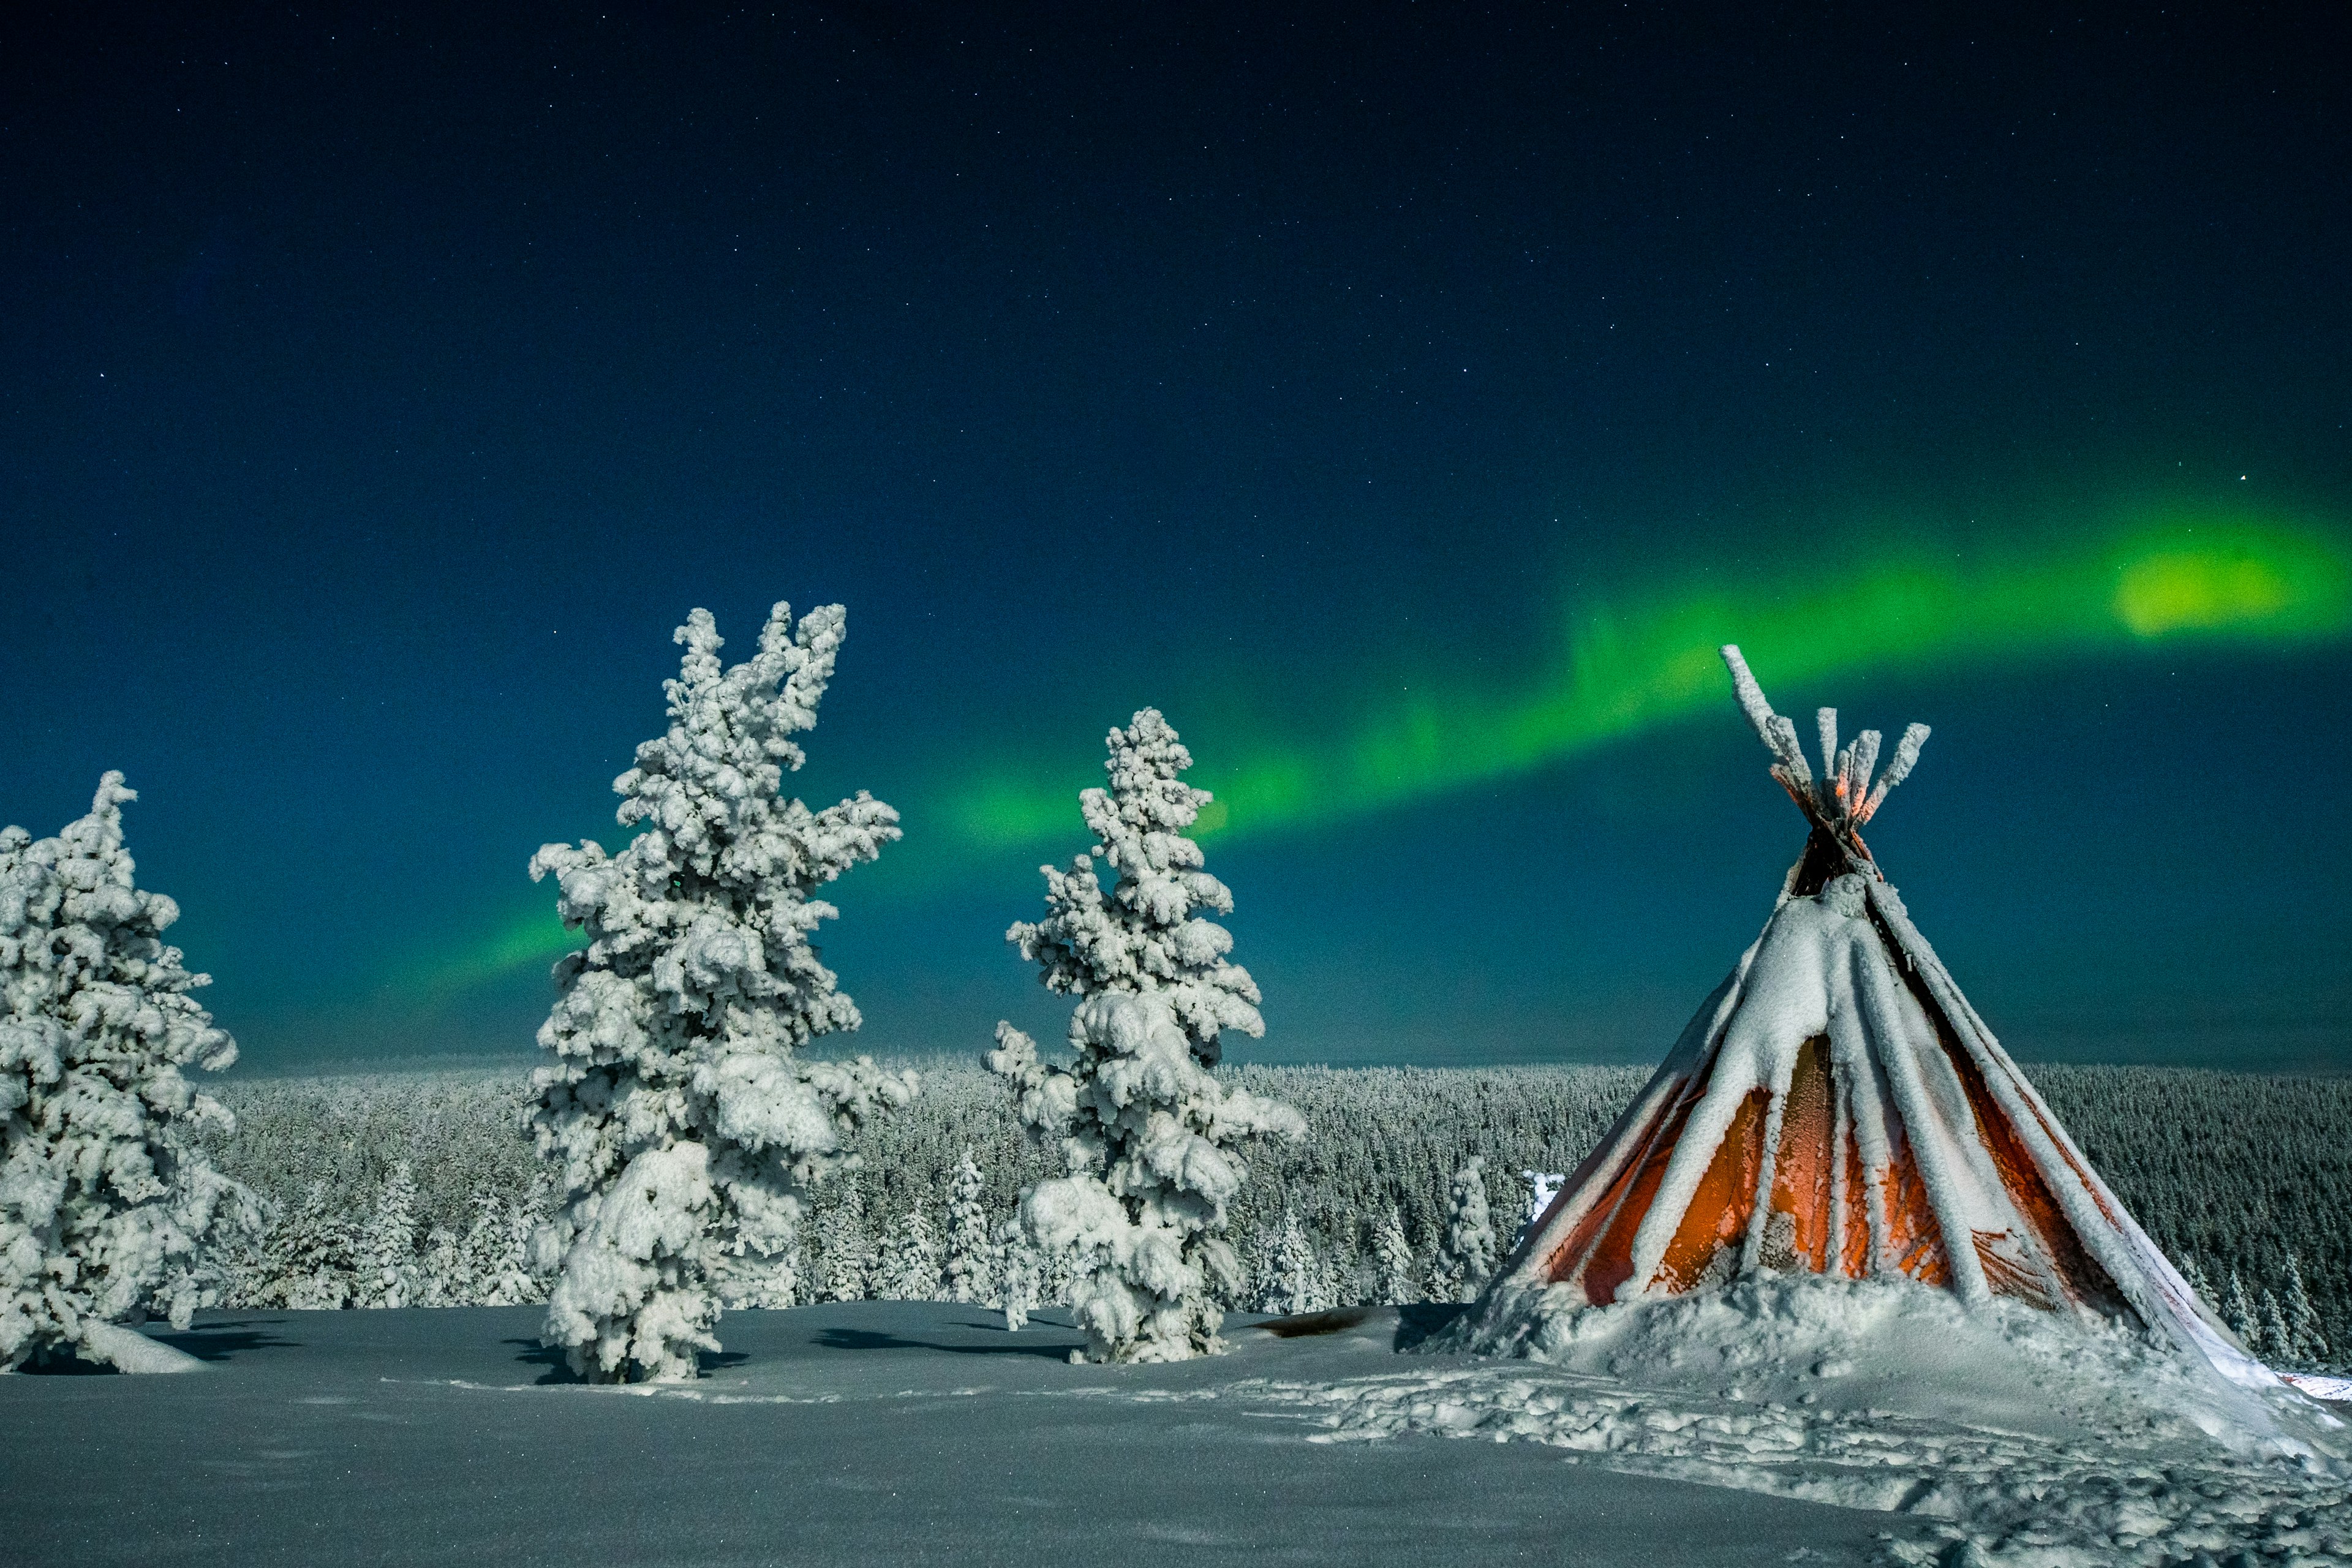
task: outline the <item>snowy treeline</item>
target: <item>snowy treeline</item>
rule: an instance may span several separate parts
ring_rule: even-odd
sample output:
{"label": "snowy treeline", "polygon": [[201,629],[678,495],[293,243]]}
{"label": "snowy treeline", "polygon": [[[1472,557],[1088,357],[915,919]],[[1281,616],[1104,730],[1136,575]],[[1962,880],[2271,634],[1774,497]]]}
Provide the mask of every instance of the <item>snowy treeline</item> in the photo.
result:
{"label": "snowy treeline", "polygon": [[[2032,1078],[2073,1136],[2160,1247],[2256,1353],[2275,1364],[2352,1365],[2352,1078],[2306,1079],[2172,1069],[2042,1066]],[[2294,1303],[2298,1294],[2308,1300],[2315,1322],[2298,1328]],[[2326,1352],[2315,1357],[2298,1340],[2315,1328]]]}
{"label": "snowy treeline", "polygon": [[[1309,1138],[1250,1149],[1251,1179],[1234,1202],[1230,1228],[1249,1279],[1237,1306],[1284,1310],[1286,1215],[1296,1219],[1308,1306],[1433,1294],[1456,1172],[1478,1154],[1498,1246],[1507,1247],[1527,1201],[1524,1170],[1570,1171],[1648,1075],[1644,1068],[1321,1069],[1250,1066],[1219,1069],[1234,1085],[1289,1102],[1307,1119]],[[2033,1080],[2136,1215],[2175,1258],[2201,1271],[2222,1311],[2234,1271],[2259,1318],[2265,1289],[2286,1307],[2288,1258],[2294,1258],[2335,1367],[2352,1365],[2352,1079],[2268,1078],[2187,1070],[2037,1066]],[[502,1078],[485,1073],[232,1080],[218,1090],[240,1122],[236,1138],[219,1145],[218,1165],[273,1202],[280,1226],[313,1181],[324,1180],[352,1225],[363,1226],[397,1162],[407,1159],[415,1177],[419,1258],[435,1226],[464,1233],[477,1186],[525,1205],[541,1166],[517,1118],[527,1091],[520,1068]],[[943,1281],[927,1294],[946,1296],[957,1165],[969,1147],[992,1235],[1011,1216],[1020,1187],[1053,1173],[1049,1154],[1028,1144],[1000,1080],[970,1061],[924,1060],[920,1097],[853,1141],[865,1168],[819,1191],[803,1234],[804,1299],[908,1293],[909,1218],[919,1213]],[[1400,1245],[1381,1246],[1392,1206]],[[1035,1299],[1055,1298],[1050,1269]]]}
{"label": "snowy treeline", "polygon": [[520,1120],[530,1089],[520,1071],[288,1078],[223,1086],[222,1096],[238,1113],[235,1135],[212,1140],[223,1173],[244,1178],[268,1204],[268,1225],[257,1242],[227,1258],[232,1304],[300,1308],[501,1304],[543,1299],[546,1284],[529,1265],[529,1237],[549,1216],[545,1169]]}
{"label": "snowy treeline", "polygon": [[[1508,1247],[1528,1203],[1524,1170],[1566,1172],[1599,1138],[1648,1073],[1636,1068],[1349,1069],[1229,1065],[1219,1075],[1236,1089],[1286,1103],[1305,1117],[1307,1139],[1262,1141],[1245,1148],[1252,1174],[1229,1205],[1229,1229],[1247,1277],[1234,1306],[1277,1310],[1279,1247],[1287,1214],[1312,1248],[1312,1306],[1375,1300],[1381,1274],[1380,1234],[1392,1210],[1412,1258],[1411,1287],[1416,1300],[1434,1294],[1431,1279],[1446,1232],[1454,1175],[1472,1156],[1486,1155],[1482,1173],[1500,1247]],[[1012,1112],[1002,1081],[952,1058],[920,1061],[923,1094],[860,1145],[866,1165],[855,1179],[865,1246],[884,1250],[903,1217],[921,1205],[935,1216],[956,1162],[968,1146],[982,1172],[989,1213],[1008,1215],[1021,1189],[1058,1169],[1053,1152],[1032,1148]],[[823,1215],[842,1194],[817,1201]]]}

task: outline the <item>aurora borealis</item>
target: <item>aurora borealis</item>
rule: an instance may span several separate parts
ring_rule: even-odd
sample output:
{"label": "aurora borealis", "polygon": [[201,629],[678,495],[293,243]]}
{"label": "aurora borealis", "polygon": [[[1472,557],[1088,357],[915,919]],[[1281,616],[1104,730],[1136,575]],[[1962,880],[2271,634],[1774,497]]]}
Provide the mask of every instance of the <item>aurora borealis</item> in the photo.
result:
{"label": "aurora borealis", "polygon": [[[2011,545],[1973,563],[1893,548],[1881,560],[1852,562],[1842,575],[1794,579],[1738,594],[1686,592],[1613,613],[1597,609],[1570,616],[1561,657],[1512,690],[1439,683],[1404,691],[1324,748],[1307,748],[1275,736],[1240,737],[1222,767],[1213,759],[1192,775],[1216,795],[1196,834],[1205,840],[1268,836],[1388,812],[1540,771],[1667,723],[1722,715],[1727,684],[1717,648],[1738,640],[1780,682],[1909,669],[1957,674],[2065,662],[2166,645],[2320,649],[2352,634],[2352,533],[2322,526],[2265,523],[2218,510],[2164,518],[2039,552]],[[1071,839],[1072,800],[1097,778],[1075,767],[1064,780],[992,779],[918,794],[917,822],[932,829],[913,890],[927,894],[981,878],[990,851],[1056,852]],[[413,977],[428,990],[460,990],[563,952],[575,940],[544,911],[524,917]],[[955,773],[961,759],[935,759],[932,779]]]}
{"label": "aurora borealis", "polygon": [[[1465,683],[1409,691],[1327,750],[1268,747],[1196,774],[1217,795],[1200,833],[1276,832],[1303,819],[1357,816],[1531,772],[1654,726],[1720,707],[1725,685],[1716,648],[1739,641],[1784,679],[1810,679],[1886,668],[1980,668],[1989,664],[2047,661],[2181,638],[2318,646],[2352,632],[2352,542],[2338,530],[2268,527],[2221,515],[2198,527],[2186,520],[2040,552],[2021,549],[1974,565],[1898,552],[1735,593],[1687,591],[1623,609],[1570,613],[1559,658],[1514,690]],[[973,844],[1036,843],[1066,830],[1070,788],[1058,782],[984,785],[956,799],[951,824]]]}
{"label": "aurora borealis", "polygon": [[[1844,576],[1788,582],[1746,596],[1689,592],[1615,615],[1601,610],[1573,617],[1562,658],[1518,690],[1501,693],[1468,684],[1409,692],[1327,748],[1310,750],[1260,736],[1258,751],[1198,767],[1192,777],[1216,795],[1197,835],[1207,840],[1370,814],[1536,771],[1645,730],[1702,713],[1719,717],[1725,682],[1716,650],[1725,639],[1741,641],[1782,679],[1808,679],[1904,666],[1957,670],[2057,660],[2175,640],[2319,647],[2352,632],[2352,544],[2339,530],[2266,526],[2218,513],[2199,523],[2177,518],[2097,543],[1967,566],[1918,554],[1853,565]],[[958,851],[1046,846],[1069,838],[1074,794],[1097,780],[1076,767],[1059,780],[985,779],[953,792],[937,810],[936,876],[953,876]],[[500,931],[432,977],[444,985],[484,978],[563,951],[570,936],[542,916]]]}
{"label": "aurora borealis", "polygon": [[998,1016],[1053,1027],[1000,933],[1037,906],[1036,866],[1085,847],[1076,807],[1110,724],[1160,705],[1196,752],[1211,867],[1235,889],[1237,952],[1267,991],[1265,1059],[1467,1061],[1653,1057],[1754,931],[1795,840],[1713,650],[1738,640],[1784,712],[1836,703],[1849,730],[1929,721],[1937,738],[1872,840],[1972,997],[2022,1054],[2352,1067],[2352,306],[2341,296],[2352,210],[2326,75],[2284,23],[2216,11],[2021,25],[1510,9],[1474,17],[1377,6],[1338,14],[812,7],[698,19],[624,12],[542,26],[327,12],[244,23],[88,11],[5,49],[10,346],[1,367],[2,820],[51,833],[121,766],[142,880],[183,903],[182,941],[256,1064],[525,1049],[564,934],[521,868],[540,842],[614,834],[608,783],[659,723],[671,626],[707,605],[740,655],[771,601],[846,604],[851,636],[796,791],[818,802],[866,786],[903,811],[907,839],[844,883],[824,942],[878,1050],[977,1050]]}

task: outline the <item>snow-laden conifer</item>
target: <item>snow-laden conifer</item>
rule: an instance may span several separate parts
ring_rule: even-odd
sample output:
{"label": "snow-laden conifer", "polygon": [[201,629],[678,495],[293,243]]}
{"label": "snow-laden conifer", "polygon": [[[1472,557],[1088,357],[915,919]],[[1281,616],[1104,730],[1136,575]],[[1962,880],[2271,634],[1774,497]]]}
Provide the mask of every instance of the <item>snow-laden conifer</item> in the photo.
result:
{"label": "snow-laden conifer", "polygon": [[814,1283],[806,1264],[806,1242],[797,1237],[788,1248],[779,1257],[759,1292],[747,1300],[747,1304],[772,1310],[787,1309],[802,1304]]}
{"label": "snow-laden conifer", "polygon": [[493,1192],[478,1185],[467,1197],[472,1215],[457,1245],[458,1268],[467,1281],[471,1304],[490,1304],[489,1296],[501,1272],[504,1260],[504,1207]]}
{"label": "snow-laden conifer", "polygon": [[534,1265],[538,1233],[543,1228],[550,1194],[550,1183],[543,1173],[534,1180],[526,1196],[507,1205],[500,1229],[495,1264],[488,1275],[482,1300],[485,1305],[518,1305],[543,1301],[547,1295],[547,1279]]}
{"label": "snow-laden conifer", "polygon": [[1422,1300],[1416,1277],[1418,1261],[1396,1207],[1391,1205],[1375,1231],[1373,1246],[1375,1295],[1381,1305],[1410,1305]]}
{"label": "snow-laden conifer", "polygon": [[943,1279],[947,1300],[962,1303],[984,1302],[992,1297],[990,1225],[984,1201],[984,1180],[969,1147],[964,1148],[951,1179]]}
{"label": "snow-laden conifer", "polygon": [[2226,1325],[2248,1350],[2258,1356],[2263,1353],[2263,1336],[2258,1310],[2237,1269],[2231,1268],[2220,1307],[2221,1316]]}
{"label": "snow-laden conifer", "polygon": [[864,1225],[863,1196],[854,1183],[839,1194],[817,1223],[821,1276],[818,1299],[828,1302],[866,1300],[873,1266],[872,1248]]}
{"label": "snow-laden conifer", "polygon": [[[1234,1257],[1223,1236],[1227,1205],[1247,1173],[1235,1147],[1250,1135],[1300,1135],[1305,1124],[1286,1105],[1223,1086],[1209,1069],[1221,1058],[1220,1030],[1262,1035],[1258,989],[1244,969],[1227,961],[1231,936],[1203,913],[1230,913],[1232,894],[1204,869],[1201,848],[1184,835],[1211,796],[1180,780],[1192,757],[1159,712],[1147,708],[1108,736],[1110,788],[1083,791],[1080,810],[1097,842],[1067,872],[1046,867],[1047,918],[1012,926],[1007,939],[1039,967],[1047,988],[1077,997],[1067,1036],[1077,1059],[1068,1068],[1043,1063],[1030,1037],[1003,1022],[988,1064],[1014,1086],[1019,1116],[1034,1136],[1058,1145],[1066,1174],[1038,1184],[1024,1195],[1020,1213],[1027,1236],[1045,1255],[1072,1269],[1069,1300],[1096,1361],[1166,1361],[1222,1351],[1215,1296],[1240,1289]],[[1099,856],[1118,876],[1107,895],[1093,868]]]}
{"label": "snow-laden conifer", "polygon": [[1248,1226],[1234,1246],[1241,1285],[1237,1295],[1252,1310],[1264,1310],[1263,1303],[1271,1295],[1277,1272],[1276,1253],[1280,1239],[1279,1224],[1261,1224]]}
{"label": "snow-laden conifer", "polygon": [[2183,1279],[2201,1303],[2210,1310],[2213,1308],[2215,1298],[2213,1289],[2205,1273],[2194,1255],[2183,1251],[2179,1254],[2179,1268]]}
{"label": "snow-laden conifer", "polygon": [[114,1325],[158,1310],[181,1327],[207,1299],[208,1254],[216,1258],[260,1226],[261,1213],[251,1194],[214,1169],[198,1141],[206,1129],[234,1130],[228,1111],[181,1076],[190,1064],[217,1071],[235,1061],[236,1045],[189,994],[210,978],[185,969],[182,952],[161,939],[180,912],[171,898],[140,890],[123,841],[121,805],[137,797],[113,771],[103,775],[89,812],[55,837],[35,840],[20,827],[0,829],[0,1369],[60,1352],[135,1371],[191,1368],[194,1360]]}
{"label": "snow-laden conifer", "polygon": [[2300,1364],[2315,1366],[2327,1365],[2331,1350],[2315,1307],[2308,1292],[2298,1256],[2291,1250],[2284,1260],[2284,1329],[2289,1360]]}
{"label": "snow-laden conifer", "polygon": [[415,1304],[419,1294],[418,1258],[415,1242],[417,1190],[411,1163],[397,1161],[382,1187],[359,1241],[359,1271],[352,1304],[363,1308],[398,1308]]}
{"label": "snow-laden conifer", "polygon": [[[1156,709],[1136,712],[1129,728],[1108,733],[1110,789],[1088,789],[1080,795],[1081,814],[1097,844],[1066,871],[1043,867],[1049,913],[1042,921],[1014,923],[1006,939],[1041,967],[1041,982],[1050,990],[1083,998],[1108,993],[1153,993],[1163,1000],[1202,1065],[1213,1068],[1222,1058],[1221,1030],[1234,1030],[1256,1038],[1264,1033],[1259,990],[1244,968],[1228,962],[1231,935],[1205,915],[1232,913],[1230,889],[1204,870],[1202,850],[1184,834],[1212,796],[1180,778],[1192,759]],[[1106,895],[1094,867],[1098,857],[1118,874],[1116,887]]]}
{"label": "snow-laden conifer", "polygon": [[1038,1305],[1040,1286],[1040,1261],[1016,1215],[1010,1216],[998,1226],[995,1243],[997,1297],[1007,1331],[1018,1331],[1024,1327],[1031,1311]]}
{"label": "snow-laden conifer", "polygon": [[2272,1361],[2291,1365],[2299,1359],[2294,1352],[2293,1339],[2278,1298],[2273,1290],[2266,1287],[2260,1290],[2257,1320],[2260,1342],[2258,1353]]}
{"label": "snow-laden conifer", "polygon": [[446,1226],[431,1226],[416,1265],[418,1290],[415,1304],[433,1308],[477,1304],[475,1278],[468,1268],[462,1234]]}
{"label": "snow-laden conifer", "polygon": [[262,1282],[250,1304],[295,1310],[338,1310],[350,1305],[353,1282],[359,1271],[359,1232],[323,1181],[311,1182],[299,1203],[273,1226],[263,1241]]}
{"label": "snow-laden conifer", "polygon": [[1434,1291],[1440,1300],[1473,1301],[1494,1271],[1496,1262],[1496,1239],[1493,1230],[1484,1176],[1484,1158],[1473,1155],[1453,1178],[1445,1223],[1435,1270]]}
{"label": "snow-laden conifer", "polygon": [[723,668],[713,617],[698,608],[676,635],[686,649],[678,677],[665,683],[670,724],[615,782],[621,825],[646,828],[615,856],[593,842],[543,847],[531,860],[532,876],[557,875],[562,917],[589,942],[555,968],[562,994],[539,1037],[556,1060],[534,1074],[539,1147],[562,1165],[563,1206],[549,1228],[547,1251],[562,1258],[543,1332],[582,1375],[603,1380],[691,1378],[698,1350],[714,1348],[720,1277],[736,1258],[772,1263],[792,1246],[809,1188],[852,1160],[845,1145],[862,1121],[913,1095],[912,1075],[883,1072],[871,1062],[806,1062],[794,1053],[818,1036],[856,1027],[860,1016],[809,940],[818,923],[838,912],[814,892],[900,837],[895,811],[864,793],[817,812],[780,792],[783,775],[804,760],[793,735],[812,727],[845,630],[840,605],[819,607],[799,621],[776,604],[751,660]]}
{"label": "snow-laden conifer", "polygon": [[1323,1266],[1295,1209],[1286,1207],[1273,1235],[1268,1261],[1269,1272],[1259,1310],[1285,1315],[1312,1312],[1328,1309],[1332,1304],[1326,1289]]}
{"label": "snow-laden conifer", "polygon": [[891,1235],[886,1258],[884,1288],[878,1293],[883,1299],[901,1300],[932,1300],[940,1298],[942,1271],[936,1237],[928,1216],[918,1207],[902,1215]]}

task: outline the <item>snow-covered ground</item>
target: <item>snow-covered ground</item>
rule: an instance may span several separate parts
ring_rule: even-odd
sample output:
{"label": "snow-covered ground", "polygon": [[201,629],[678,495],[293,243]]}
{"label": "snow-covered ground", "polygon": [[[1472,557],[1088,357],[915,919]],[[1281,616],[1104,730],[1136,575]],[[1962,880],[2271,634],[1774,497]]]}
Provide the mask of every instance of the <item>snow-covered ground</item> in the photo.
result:
{"label": "snow-covered ground", "polygon": [[[2325,1405],[2277,1386],[2242,1387],[2130,1331],[2063,1321],[2004,1298],[1970,1309],[1948,1291],[1765,1274],[1711,1293],[1549,1316],[1532,1293],[1517,1314],[1528,1359],[1424,1356],[1381,1377],[1295,1390],[1293,1398],[1323,1411],[1330,1440],[1386,1439],[1414,1432],[1531,1441],[1569,1450],[1582,1463],[1935,1521],[1928,1542],[1891,1544],[1890,1560],[2033,1565],[2174,1564],[2250,1552],[2256,1562],[2352,1563],[2352,1406]],[[1488,1339],[1509,1343],[1509,1311],[1487,1319]]]}
{"label": "snow-covered ground", "polygon": [[[558,1382],[559,1359],[535,1346],[539,1308],[215,1314],[171,1340],[210,1363],[190,1377],[0,1377],[0,1479],[6,1561],[47,1564],[581,1563],[1212,1562],[1647,1563],[2106,1563],[2352,1561],[2346,1482],[2282,1453],[2294,1432],[2204,1434],[2195,1401],[2118,1342],[2045,1368],[2045,1397],[2000,1371],[1972,1380],[1971,1366],[2039,1353],[2000,1329],[1942,1336],[1939,1356],[1895,1366],[1862,1334],[1846,1364],[1775,1362],[1811,1330],[1662,1315],[1599,1325],[1552,1363],[1397,1351],[1396,1312],[1340,1313],[1338,1331],[1286,1339],[1236,1324],[1229,1357],[1121,1369],[1067,1363],[1079,1337],[1051,1310],[1013,1336],[984,1309],[932,1303],[858,1302],[727,1316],[725,1354],[693,1385],[607,1389]],[[2102,1386],[2135,1367],[2153,1402]]]}

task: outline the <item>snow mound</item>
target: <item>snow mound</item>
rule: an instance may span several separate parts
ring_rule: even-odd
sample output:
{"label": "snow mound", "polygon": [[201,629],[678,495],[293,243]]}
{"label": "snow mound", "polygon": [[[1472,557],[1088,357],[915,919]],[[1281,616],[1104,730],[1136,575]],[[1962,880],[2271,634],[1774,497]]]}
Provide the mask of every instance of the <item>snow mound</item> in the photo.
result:
{"label": "snow mound", "polygon": [[2262,1561],[2352,1564],[2352,1476],[2342,1423],[2287,1388],[2244,1389],[2132,1331],[2102,1322],[2063,1320],[2004,1300],[1970,1308],[1948,1293],[1912,1285],[1759,1275],[1718,1292],[1561,1313],[1530,1300],[1513,1317],[1515,1361],[1481,1359],[1331,1385],[1286,1387],[1280,1395],[1327,1427],[1320,1441],[1374,1439],[1410,1433],[1546,1443],[1604,1468],[1945,1521],[1931,1543],[1889,1542],[1890,1560],[2043,1568],[2183,1563],[2251,1551]]}
{"label": "snow mound", "polygon": [[86,1359],[114,1367],[121,1374],[174,1374],[205,1370],[199,1359],[127,1327],[93,1323],[84,1327],[78,1348]]}
{"label": "snow mound", "polygon": [[2283,1380],[2311,1397],[2336,1402],[2352,1403],[2352,1379],[2321,1374],[2288,1373],[2280,1374]]}

